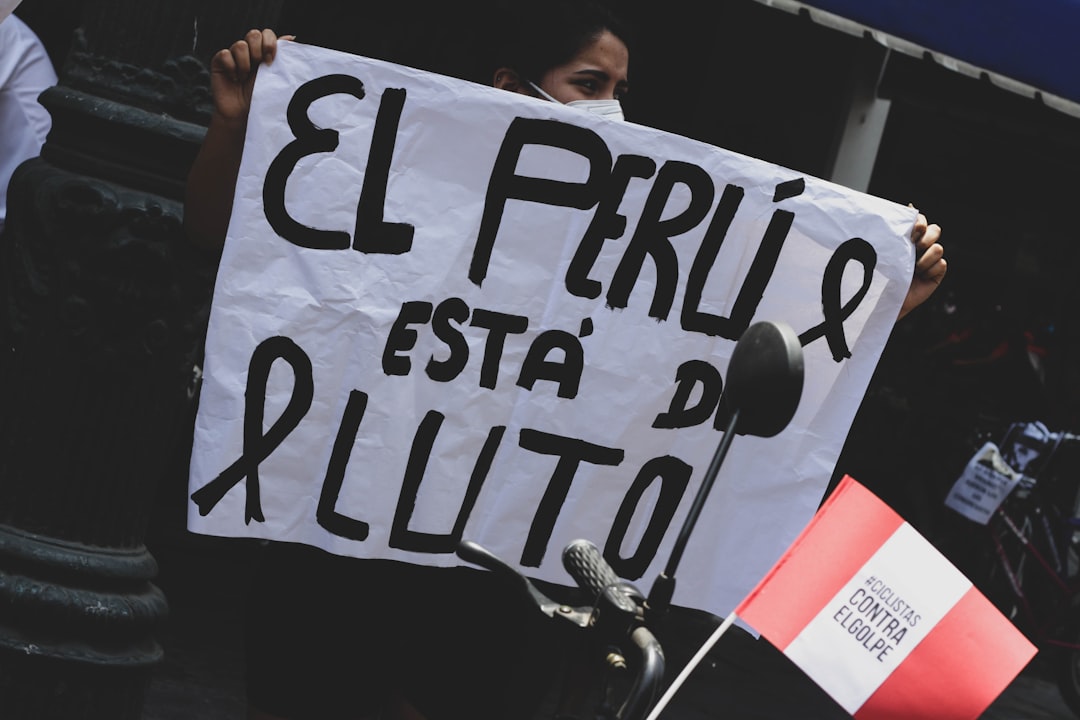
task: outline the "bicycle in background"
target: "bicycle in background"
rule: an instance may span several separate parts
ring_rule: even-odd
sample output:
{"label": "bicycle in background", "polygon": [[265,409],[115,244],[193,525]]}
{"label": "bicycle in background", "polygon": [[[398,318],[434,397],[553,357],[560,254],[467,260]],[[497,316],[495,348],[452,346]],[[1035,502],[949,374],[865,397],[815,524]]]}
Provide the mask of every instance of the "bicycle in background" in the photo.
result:
{"label": "bicycle in background", "polygon": [[1080,435],[1051,431],[1040,422],[1012,423],[998,442],[987,440],[972,458],[946,500],[946,505],[973,521],[985,526],[986,537],[966,569],[972,582],[1042,651],[1048,652],[1063,699],[1073,712],[1080,718],[1080,516]]}

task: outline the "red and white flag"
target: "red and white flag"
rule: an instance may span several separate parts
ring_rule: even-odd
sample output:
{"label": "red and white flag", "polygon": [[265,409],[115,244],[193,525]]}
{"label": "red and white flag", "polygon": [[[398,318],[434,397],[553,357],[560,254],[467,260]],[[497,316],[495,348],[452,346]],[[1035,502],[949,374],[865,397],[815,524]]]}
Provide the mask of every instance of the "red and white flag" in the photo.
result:
{"label": "red and white flag", "polygon": [[1033,657],[1037,649],[940,553],[889,507],[851,478],[846,476],[803,532],[734,613],[776,646],[858,720],[976,719]]}

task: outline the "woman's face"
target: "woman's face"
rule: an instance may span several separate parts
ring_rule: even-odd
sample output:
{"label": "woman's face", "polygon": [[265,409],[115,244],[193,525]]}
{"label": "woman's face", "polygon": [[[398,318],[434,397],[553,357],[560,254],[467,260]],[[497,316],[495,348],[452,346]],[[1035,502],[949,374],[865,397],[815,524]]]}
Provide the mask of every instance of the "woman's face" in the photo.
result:
{"label": "woman's face", "polygon": [[628,74],[629,52],[624,42],[606,29],[590,44],[586,46],[569,62],[550,70],[535,82],[559,102],[566,103],[577,100],[621,99],[628,89]]}
{"label": "woman's face", "polygon": [[529,80],[535,83],[559,102],[566,103],[577,100],[591,100],[620,99],[628,89],[627,75],[628,71],[629,53],[625,43],[609,31],[604,30],[596,39],[586,46],[571,60],[546,72],[541,78],[522,78],[513,69],[502,67],[496,71],[493,83],[495,87],[537,97],[538,93],[530,86]]}

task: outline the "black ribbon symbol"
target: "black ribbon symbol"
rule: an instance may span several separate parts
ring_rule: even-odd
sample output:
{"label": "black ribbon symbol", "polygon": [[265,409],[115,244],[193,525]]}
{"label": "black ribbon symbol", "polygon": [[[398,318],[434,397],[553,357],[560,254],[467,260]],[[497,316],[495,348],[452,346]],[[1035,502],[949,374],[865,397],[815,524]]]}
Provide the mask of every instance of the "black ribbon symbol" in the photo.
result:
{"label": "black ribbon symbol", "polygon": [[[870,287],[877,258],[876,252],[870,244],[861,238],[852,238],[839,246],[827,264],[822,281],[822,305],[824,321],[799,335],[800,345],[805,346],[825,335],[834,360],[838,362],[851,357],[845,334],[843,322],[854,312],[864,298]],[[847,263],[853,260],[857,261],[863,266],[863,278],[862,285],[852,298],[842,305],[840,296],[842,279]]]}
{"label": "black ribbon symbol", "polygon": [[[245,523],[249,524],[252,519],[261,522],[265,521],[261,506],[258,478],[259,464],[272,453],[298,424],[311,406],[314,392],[312,366],[309,358],[297,344],[287,337],[277,336],[263,341],[254,351],[250,362],[246,389],[243,431],[243,448],[241,456],[213,480],[192,494],[191,499],[198,505],[201,516],[206,516],[230,490],[246,477]],[[294,374],[294,387],[286,408],[266,433],[262,434],[267,384],[272,365],[278,359],[283,359],[291,366]]]}

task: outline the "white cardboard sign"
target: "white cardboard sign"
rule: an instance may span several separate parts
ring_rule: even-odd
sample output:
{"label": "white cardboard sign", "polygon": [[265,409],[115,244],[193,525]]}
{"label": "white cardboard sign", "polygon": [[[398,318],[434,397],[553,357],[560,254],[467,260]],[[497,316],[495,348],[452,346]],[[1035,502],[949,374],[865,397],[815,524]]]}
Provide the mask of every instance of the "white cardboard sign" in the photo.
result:
{"label": "white cardboard sign", "polygon": [[717,406],[728,360],[741,332],[755,320],[785,321],[803,339],[807,383],[791,425],[774,438],[736,438],[680,565],[675,603],[724,614],[758,581],[815,512],[913,273],[911,209],[678,136],[487,87],[319,48],[284,42],[274,63],[259,70],[233,213],[215,290],[190,476],[189,528],[203,534],[268,538],[311,544],[342,555],[456,566],[456,540],[473,539],[538,578],[568,583],[560,562],[561,547],[579,536],[595,541],[622,576],[647,585],[661,570],[721,436]]}
{"label": "white cardboard sign", "polygon": [[969,519],[980,524],[987,524],[996,511],[1024,476],[1016,471],[1005,462],[996,444],[988,441],[969,461],[960,476],[954,483],[946,497],[945,505]]}

